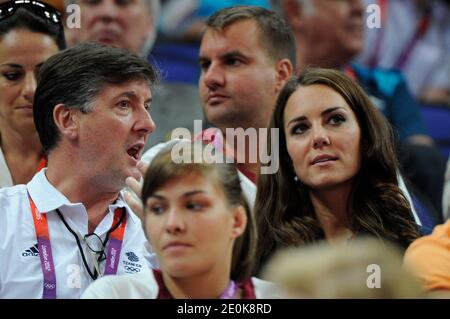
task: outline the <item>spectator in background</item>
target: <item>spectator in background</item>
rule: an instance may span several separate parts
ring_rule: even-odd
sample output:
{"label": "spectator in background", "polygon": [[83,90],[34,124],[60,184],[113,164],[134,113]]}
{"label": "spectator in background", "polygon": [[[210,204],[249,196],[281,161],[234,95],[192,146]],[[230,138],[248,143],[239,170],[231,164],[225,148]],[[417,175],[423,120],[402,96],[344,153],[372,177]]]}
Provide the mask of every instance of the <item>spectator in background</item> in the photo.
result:
{"label": "spectator in background", "polygon": [[[368,97],[356,83],[339,71],[328,69],[310,69],[289,81],[280,93],[272,119],[270,128],[279,129],[279,169],[275,174],[261,175],[258,183],[255,207],[255,213],[259,235],[257,264],[259,269],[275,250],[282,247],[304,245],[325,239],[330,242],[341,237],[349,239],[370,235],[382,240],[391,241],[405,249],[419,234],[410,204],[398,185],[398,166],[391,127],[371,103]],[[273,146],[269,138],[269,149]]]}
{"label": "spectator in background", "polygon": [[[0,134],[0,187],[6,187],[29,182],[34,174],[47,164],[33,120],[33,104],[36,85],[35,74],[44,61],[52,55],[65,48],[64,34],[60,15],[54,8],[39,2],[9,1],[0,4]],[[45,16],[45,11],[49,12],[50,16]]]}
{"label": "spectator in background", "polygon": [[157,18],[159,14],[159,0],[136,0],[123,3],[117,0],[101,0],[97,1],[81,0],[68,0],[65,4],[75,3],[80,6],[81,20],[81,27],[72,29],[74,33],[74,44],[82,42],[98,42],[103,44],[110,45],[125,49],[135,54],[145,57],[148,53],[152,46],[156,37],[156,32]]}
{"label": "spectator in background", "polygon": [[182,1],[174,0],[163,1],[162,14],[160,25],[162,34],[172,39],[200,43],[205,27],[207,18],[219,10],[225,8],[240,5],[245,5],[258,6],[270,9],[270,0],[227,0],[223,1],[209,0],[186,0]]}
{"label": "spectator in background", "polygon": [[389,243],[382,244],[374,239],[365,238],[353,240],[349,243],[344,240],[332,246],[327,243],[321,243],[300,248],[293,248],[282,250],[271,259],[266,268],[264,278],[279,284],[288,291],[292,298],[333,299],[349,298],[354,299],[373,299],[424,298],[425,293],[409,272],[402,268],[402,254],[398,247]]}
{"label": "spectator in background", "polygon": [[364,0],[365,5],[377,4],[381,12],[381,28],[366,28],[365,45],[357,60],[367,67],[395,68],[400,70],[405,76],[409,87],[416,98],[426,103],[437,103],[450,105],[450,2],[445,0]]}
{"label": "spectator in background", "polygon": [[326,0],[283,0],[272,2],[275,7],[282,12],[293,29],[297,43],[297,58],[299,71],[306,67],[322,67],[339,69],[345,72],[362,86],[370,97],[373,103],[386,117],[395,129],[399,139],[398,143],[399,155],[405,176],[413,184],[408,186],[412,188],[414,194],[420,197],[422,203],[429,203],[427,211],[423,215],[430,219],[429,225],[433,226],[442,219],[441,210],[442,187],[443,183],[445,164],[442,156],[426,132],[419,106],[410,93],[401,74],[394,70],[368,69],[357,64],[349,63],[363,50],[364,40],[364,22],[363,18],[364,8],[361,0],[330,1]]}
{"label": "spectator in background", "polygon": [[[156,155],[145,174],[142,201],[145,206],[144,221],[147,235],[154,248],[160,263],[160,270],[146,271],[136,275],[108,277],[97,282],[87,289],[83,298],[97,298],[194,299],[240,299],[273,298],[277,296],[277,291],[272,284],[251,277],[257,236],[252,213],[243,195],[235,166],[230,163],[218,162],[219,158],[207,152],[203,144],[183,141],[164,148]],[[174,148],[182,146],[185,152],[180,153]]]}

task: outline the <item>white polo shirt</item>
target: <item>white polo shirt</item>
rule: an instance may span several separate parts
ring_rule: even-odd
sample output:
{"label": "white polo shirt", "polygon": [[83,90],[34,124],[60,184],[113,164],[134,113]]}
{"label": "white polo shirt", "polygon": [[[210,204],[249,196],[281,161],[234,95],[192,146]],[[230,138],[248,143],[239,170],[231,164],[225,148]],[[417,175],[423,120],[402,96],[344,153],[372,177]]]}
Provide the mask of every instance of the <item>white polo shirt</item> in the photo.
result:
{"label": "white polo shirt", "polygon": [[[40,213],[46,214],[47,218],[56,277],[56,292],[57,298],[79,298],[84,291],[93,281],[83,264],[82,257],[74,237],[62,222],[55,210],[59,209],[65,220],[72,229],[82,235],[88,234],[88,220],[87,211],[82,203],[71,203],[66,197],[50,184],[46,177],[45,168],[34,176],[28,184],[0,189],[0,298],[42,298],[43,290],[43,274],[37,244],[35,228],[28,197],[28,192]],[[113,223],[114,210],[118,207],[125,207],[127,220],[118,267],[117,274],[126,274],[139,273],[145,268],[157,266],[156,258],[147,242],[140,219],[128,208],[121,193],[116,202],[109,206],[109,212],[98,225],[94,232],[103,240]],[[91,256],[86,244],[81,242],[89,268],[93,271],[94,267]],[[100,266],[101,271],[105,270],[105,261]]]}

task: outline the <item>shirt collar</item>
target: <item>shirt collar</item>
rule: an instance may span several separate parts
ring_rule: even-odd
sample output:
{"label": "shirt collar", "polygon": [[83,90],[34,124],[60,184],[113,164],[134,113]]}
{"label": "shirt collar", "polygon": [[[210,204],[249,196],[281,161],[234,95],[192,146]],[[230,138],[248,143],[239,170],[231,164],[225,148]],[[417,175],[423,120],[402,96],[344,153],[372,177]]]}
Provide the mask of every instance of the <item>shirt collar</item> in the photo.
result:
{"label": "shirt collar", "polygon": [[140,218],[136,215],[126,203],[124,199],[123,191],[121,191],[115,203],[109,206],[111,211],[115,211],[116,208],[120,208],[124,207],[126,210],[128,216],[130,216],[131,220],[134,223],[138,223],[140,222]]}
{"label": "shirt collar", "polygon": [[27,189],[29,194],[33,200],[37,208],[40,213],[46,213],[57,209],[62,206],[66,205],[70,206],[72,203],[60,192],[49,182],[45,174],[47,167],[35,174],[31,181],[27,185]]}
{"label": "shirt collar", "polygon": [[[50,183],[45,175],[47,168],[44,168],[36,174],[33,178],[27,185],[27,189],[37,208],[40,213],[45,213],[53,211],[62,207],[63,206],[77,206],[81,203],[73,203],[59,191]],[[122,192],[120,192],[116,201],[109,206],[111,212],[114,212],[116,208],[120,208],[124,207],[134,223],[139,222],[140,219],[131,210],[126,203]]]}

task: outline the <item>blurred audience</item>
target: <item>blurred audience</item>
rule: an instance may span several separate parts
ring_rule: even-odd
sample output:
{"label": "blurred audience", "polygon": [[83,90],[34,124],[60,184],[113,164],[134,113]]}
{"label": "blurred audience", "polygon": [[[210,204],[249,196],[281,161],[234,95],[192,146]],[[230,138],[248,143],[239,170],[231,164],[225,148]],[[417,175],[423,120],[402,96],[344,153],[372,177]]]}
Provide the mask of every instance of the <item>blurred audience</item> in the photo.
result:
{"label": "blurred audience", "polygon": [[65,4],[75,3],[80,6],[81,20],[81,27],[66,30],[73,33],[73,41],[72,45],[82,42],[98,42],[104,44],[126,49],[135,54],[143,56],[147,55],[152,46],[156,36],[157,22],[160,6],[159,0],[139,0],[124,2],[117,0],[101,0],[97,1],[81,0],[67,0]]}
{"label": "blurred audience", "polygon": [[160,24],[160,29],[163,35],[172,39],[199,43],[202,37],[205,27],[207,18],[219,10],[225,8],[240,5],[246,5],[259,6],[270,9],[270,0],[224,0],[220,1],[212,0],[186,0],[182,1],[176,0],[163,0],[162,14]]}
{"label": "blurred audience", "polygon": [[291,248],[280,251],[269,262],[264,272],[264,278],[279,284],[289,292],[290,297],[294,298],[333,299],[350,298],[375,299],[422,298],[426,296],[419,283],[415,281],[413,276],[402,267],[402,253],[396,246],[389,243],[382,244],[374,239],[363,238],[354,240],[349,243],[344,240],[333,245],[326,243],[320,243],[300,248]]}
{"label": "blurred audience", "polygon": [[437,103],[450,105],[450,1],[444,0],[364,0],[365,5],[375,4],[379,6],[381,15],[381,28],[366,28],[365,46],[358,59],[364,65],[369,67],[394,68],[399,69],[405,75],[408,85],[415,97],[426,103]]}

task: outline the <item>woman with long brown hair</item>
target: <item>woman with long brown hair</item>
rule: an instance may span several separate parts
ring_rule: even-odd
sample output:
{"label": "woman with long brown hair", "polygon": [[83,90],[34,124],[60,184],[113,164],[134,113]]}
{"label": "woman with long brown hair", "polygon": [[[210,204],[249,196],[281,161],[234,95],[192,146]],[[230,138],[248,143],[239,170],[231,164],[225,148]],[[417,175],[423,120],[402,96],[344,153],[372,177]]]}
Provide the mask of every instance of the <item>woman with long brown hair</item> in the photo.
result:
{"label": "woman with long brown hair", "polygon": [[291,79],[280,93],[271,122],[271,128],[279,128],[279,169],[277,173],[259,177],[255,213],[259,235],[257,254],[259,267],[277,248],[312,243],[325,239],[330,242],[337,238],[349,238],[362,235],[371,235],[383,240],[392,241],[405,248],[419,235],[409,203],[398,186],[398,166],[391,128],[360,87],[345,75],[338,71],[323,69],[308,69],[300,77]]}

